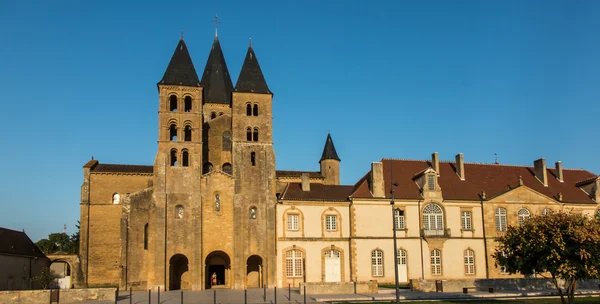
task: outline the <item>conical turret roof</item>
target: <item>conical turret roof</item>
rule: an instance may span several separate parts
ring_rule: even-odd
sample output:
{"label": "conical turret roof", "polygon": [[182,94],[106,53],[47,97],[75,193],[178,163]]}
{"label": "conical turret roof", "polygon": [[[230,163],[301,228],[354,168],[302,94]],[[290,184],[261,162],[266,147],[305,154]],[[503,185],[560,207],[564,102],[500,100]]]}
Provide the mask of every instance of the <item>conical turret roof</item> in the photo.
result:
{"label": "conical turret roof", "polygon": [[200,83],[203,87],[204,103],[214,103],[231,105],[231,93],[233,89],[233,85],[230,77],[218,37],[215,37],[206,65]]}
{"label": "conical turret roof", "polygon": [[235,87],[235,92],[241,92],[264,93],[272,94],[268,87],[261,69],[256,56],[251,45],[250,45],[247,52],[242,68]]}
{"label": "conical turret roof", "polygon": [[340,159],[338,156],[335,148],[330,134],[328,132],[328,134],[324,148],[321,159],[319,160],[322,161],[328,159],[332,159],[340,161]]}
{"label": "conical turret roof", "polygon": [[200,86],[200,83],[186,45],[182,37],[179,42],[164,74],[162,78],[158,84],[171,85],[196,86]]}

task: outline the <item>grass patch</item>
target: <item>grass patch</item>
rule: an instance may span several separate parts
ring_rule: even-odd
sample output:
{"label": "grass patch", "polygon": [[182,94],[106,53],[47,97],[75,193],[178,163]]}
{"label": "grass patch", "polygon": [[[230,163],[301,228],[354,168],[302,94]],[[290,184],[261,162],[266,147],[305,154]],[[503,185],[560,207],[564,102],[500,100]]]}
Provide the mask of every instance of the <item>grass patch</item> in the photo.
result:
{"label": "grass patch", "polygon": [[[386,288],[393,289],[395,288],[395,284],[390,284],[384,283],[382,284],[378,284],[378,287],[381,288]],[[410,289],[410,287],[408,283],[400,283],[399,285],[399,289]]]}

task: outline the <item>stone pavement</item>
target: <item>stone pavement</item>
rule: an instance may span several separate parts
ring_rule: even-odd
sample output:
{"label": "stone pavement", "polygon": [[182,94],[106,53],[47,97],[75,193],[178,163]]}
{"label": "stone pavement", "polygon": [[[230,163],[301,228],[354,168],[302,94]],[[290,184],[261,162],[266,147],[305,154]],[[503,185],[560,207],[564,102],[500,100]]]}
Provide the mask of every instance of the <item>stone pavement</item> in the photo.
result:
{"label": "stone pavement", "polygon": [[[446,292],[442,293],[428,292],[412,292],[408,290],[400,290],[400,300],[427,300],[458,299],[499,298],[541,297],[556,296],[557,292],[553,290],[522,291],[489,293],[476,291],[468,294]],[[216,290],[216,302],[214,290],[197,291],[183,291],[183,303],[187,304],[244,303],[244,290]],[[382,289],[379,294],[311,295],[306,295],[306,303],[326,303],[352,301],[393,301],[395,297],[393,289]],[[288,289],[277,289],[277,301],[275,301],[274,289],[268,289],[266,295],[266,301],[263,297],[263,289],[248,289],[247,294],[247,303],[252,304],[279,303],[277,304],[304,303],[304,297],[296,290],[291,290],[291,299],[288,298]],[[153,292],[149,301],[148,292],[135,291],[131,300],[128,292],[120,292],[117,304],[158,304],[158,292]],[[181,304],[181,291],[160,292],[160,304]],[[600,292],[596,290],[584,290],[576,292],[580,295],[600,297]],[[104,302],[87,302],[91,304],[108,303]]]}

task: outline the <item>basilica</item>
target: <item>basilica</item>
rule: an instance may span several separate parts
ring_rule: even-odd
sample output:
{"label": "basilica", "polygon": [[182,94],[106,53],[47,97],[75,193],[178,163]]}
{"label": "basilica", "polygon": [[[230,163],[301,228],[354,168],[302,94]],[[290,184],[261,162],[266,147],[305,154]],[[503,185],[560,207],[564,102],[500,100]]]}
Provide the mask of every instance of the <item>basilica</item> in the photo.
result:
{"label": "basilica", "polygon": [[[582,169],[565,169],[559,160],[549,167],[543,157],[527,166],[469,163],[461,152],[444,162],[436,152],[425,160],[385,159],[371,163],[371,169],[352,185],[340,185],[340,159],[330,134],[326,137],[318,171],[286,171],[277,169],[272,134],[273,94],[261,69],[255,50],[249,46],[234,86],[218,39],[215,35],[205,67],[198,74],[182,37],[178,43],[158,87],[158,115],[157,152],[153,165],[106,164],[94,159],[84,164],[80,206],[81,239],[79,255],[83,287],[118,286],[123,288],[163,290],[224,288],[235,289],[269,286],[298,286],[303,283],[393,282],[397,270],[400,282],[473,278],[516,278],[494,264],[495,239],[511,225],[518,225],[532,216],[560,210],[593,215],[599,214],[600,180],[597,175]],[[395,230],[397,246],[392,242]]]}

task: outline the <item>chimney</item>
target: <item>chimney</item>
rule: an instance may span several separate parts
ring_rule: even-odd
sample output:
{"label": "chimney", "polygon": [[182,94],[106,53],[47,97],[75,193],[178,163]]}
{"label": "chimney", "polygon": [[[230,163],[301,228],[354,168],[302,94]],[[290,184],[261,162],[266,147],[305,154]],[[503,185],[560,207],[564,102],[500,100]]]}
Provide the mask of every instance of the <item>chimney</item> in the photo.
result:
{"label": "chimney", "polygon": [[560,182],[564,182],[563,171],[562,166],[562,162],[560,161],[558,161],[555,163],[556,167],[556,177]]}
{"label": "chimney", "polygon": [[310,184],[309,173],[302,173],[301,177],[301,181],[302,191],[310,191]]}
{"label": "chimney", "polygon": [[440,175],[439,168],[439,156],[438,152],[434,152],[432,155],[432,159],[431,161],[434,172],[435,170],[438,176]]}
{"label": "chimney", "polygon": [[535,175],[543,184],[546,188],[548,186],[547,175],[547,170],[545,158],[540,158],[542,159],[535,160],[534,163],[534,171]]}
{"label": "chimney", "polygon": [[455,156],[456,164],[456,172],[460,179],[463,181],[465,180],[464,161],[464,158],[463,153],[460,153]]}
{"label": "chimney", "polygon": [[594,196],[593,199],[598,203],[600,203],[600,179],[597,178],[595,181],[595,185],[593,191],[594,189],[593,196]]}
{"label": "chimney", "polygon": [[383,170],[383,166],[382,162],[374,162],[372,163],[371,174],[371,191],[374,197],[385,197],[384,183]]}

